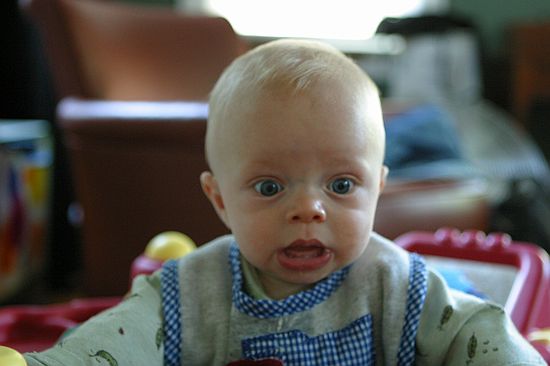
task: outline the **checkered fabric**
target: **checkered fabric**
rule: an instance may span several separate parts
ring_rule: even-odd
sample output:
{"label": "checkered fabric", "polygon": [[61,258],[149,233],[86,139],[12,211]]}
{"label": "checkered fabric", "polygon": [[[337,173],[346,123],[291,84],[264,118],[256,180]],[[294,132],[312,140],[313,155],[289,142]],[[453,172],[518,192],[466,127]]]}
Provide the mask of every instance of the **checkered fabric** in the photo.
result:
{"label": "checkered fabric", "polygon": [[243,353],[247,359],[277,358],[283,361],[285,366],[335,365],[344,366],[369,366],[375,364],[375,357],[372,324],[372,317],[370,314],[362,317],[340,330],[320,335],[312,338],[298,330],[266,335],[247,339],[243,341]]}
{"label": "checkered fabric", "polygon": [[409,282],[405,317],[398,355],[398,366],[413,365],[415,360],[415,353],[416,335],[418,328],[420,317],[427,291],[427,273],[424,260],[418,254],[410,253],[410,267]]}
{"label": "checkered fabric", "polygon": [[321,281],[312,289],[302,292],[279,301],[267,300],[255,300],[243,291],[243,277],[240,262],[240,253],[237,244],[233,242],[230,249],[230,255],[229,259],[233,277],[233,286],[232,290],[234,306],[240,311],[251,316],[264,319],[284,316],[307,310],[324,301],[336,290],[345,278],[349,271],[350,265],[344,268],[335,272],[325,279]]}
{"label": "checkered fabric", "polygon": [[179,284],[178,267],[178,262],[174,260],[170,260],[165,263],[161,273],[162,295],[162,299],[164,315],[164,365],[169,366],[180,366],[181,360],[181,329]]}

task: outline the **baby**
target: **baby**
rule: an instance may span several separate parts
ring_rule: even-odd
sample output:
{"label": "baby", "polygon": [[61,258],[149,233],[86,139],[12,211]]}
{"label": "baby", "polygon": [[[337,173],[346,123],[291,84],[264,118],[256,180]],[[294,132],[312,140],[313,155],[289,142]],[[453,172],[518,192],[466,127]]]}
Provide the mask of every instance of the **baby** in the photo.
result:
{"label": "baby", "polygon": [[387,169],[383,164],[385,136],[380,103],[375,85],[355,63],[334,48],[314,41],[280,40],[257,47],[234,61],[220,78],[211,95],[205,152],[211,169],[199,177],[205,193],[232,235],[219,238],[179,260],[166,263],[162,270],[149,277],[137,277],[130,296],[118,306],[91,319],[47,352],[24,355],[29,365],[143,365],[375,365],[545,365],[535,350],[521,337],[501,307],[449,289],[441,277],[426,267],[421,257],[406,252],[372,231],[377,200],[385,184]]}

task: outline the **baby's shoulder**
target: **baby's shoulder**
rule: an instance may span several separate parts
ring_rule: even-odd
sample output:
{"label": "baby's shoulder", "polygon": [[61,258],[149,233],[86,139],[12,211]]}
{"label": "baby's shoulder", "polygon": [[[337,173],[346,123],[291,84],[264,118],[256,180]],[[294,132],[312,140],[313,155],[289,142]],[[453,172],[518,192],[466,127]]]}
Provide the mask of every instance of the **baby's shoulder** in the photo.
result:
{"label": "baby's shoulder", "polygon": [[178,259],[180,267],[184,265],[189,266],[204,265],[204,262],[212,262],[223,261],[227,262],[228,255],[231,247],[234,242],[234,239],[232,235],[224,235],[202,245],[192,252]]}
{"label": "baby's shoulder", "polygon": [[391,274],[401,277],[401,276],[408,277],[410,273],[411,257],[411,253],[400,247],[392,241],[376,233],[372,233],[367,246],[363,254],[358,260],[360,264],[358,267],[368,271],[374,270],[380,272]]}
{"label": "baby's shoulder", "polygon": [[201,279],[204,281],[206,277],[213,279],[216,278],[227,278],[230,270],[229,258],[231,249],[234,244],[233,236],[227,235],[213,240],[200,246],[195,250],[188,254],[180,258],[165,264],[163,270],[165,273],[170,267],[177,270],[173,274],[180,278],[180,285],[183,283],[192,283],[196,280]]}

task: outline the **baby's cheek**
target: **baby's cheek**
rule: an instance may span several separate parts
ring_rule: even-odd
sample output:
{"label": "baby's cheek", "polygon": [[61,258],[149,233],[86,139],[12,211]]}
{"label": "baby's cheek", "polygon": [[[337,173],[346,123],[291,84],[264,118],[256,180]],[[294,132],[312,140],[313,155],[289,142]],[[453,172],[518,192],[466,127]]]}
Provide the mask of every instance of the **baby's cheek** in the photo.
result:
{"label": "baby's cheek", "polygon": [[353,242],[357,245],[366,240],[367,242],[372,230],[374,217],[374,213],[366,211],[356,211],[352,214],[348,215],[337,223],[337,229],[342,236],[346,238],[347,241]]}
{"label": "baby's cheek", "polygon": [[355,236],[351,237],[349,236],[345,238],[341,238],[338,242],[337,248],[335,251],[335,259],[336,265],[340,268],[352,263],[358,258],[359,258],[364,251],[367,245],[368,241],[363,239],[359,236]]}
{"label": "baby's cheek", "polygon": [[366,218],[362,218],[364,219],[349,220],[346,225],[342,224],[339,229],[341,234],[339,241],[346,256],[352,261],[361,255],[369,242],[370,235],[372,231],[372,223],[368,222]]}

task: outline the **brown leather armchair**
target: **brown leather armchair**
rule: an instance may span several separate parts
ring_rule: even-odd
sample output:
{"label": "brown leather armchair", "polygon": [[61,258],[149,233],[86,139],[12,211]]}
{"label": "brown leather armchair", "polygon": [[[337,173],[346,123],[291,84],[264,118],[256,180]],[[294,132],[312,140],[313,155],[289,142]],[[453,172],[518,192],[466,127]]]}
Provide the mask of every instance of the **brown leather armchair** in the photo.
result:
{"label": "brown leather armchair", "polygon": [[[78,243],[65,243],[65,232],[74,231],[65,221],[67,204],[75,198],[84,209],[86,218],[83,224],[82,247],[85,284],[80,290],[93,295],[122,294],[127,288],[127,269],[131,259],[135,257],[153,235],[169,227],[179,227],[200,242],[206,240],[223,229],[198,188],[198,171],[204,168],[200,147],[204,118],[189,117],[187,108],[179,109],[176,103],[144,104],[138,101],[196,100],[204,101],[222,70],[248,47],[224,18],[205,16],[190,16],[172,9],[101,0],[26,0],[20,2],[21,9],[38,31],[51,72],[56,104],[62,100],[54,126],[56,131],[61,130],[56,141],[56,174],[54,198],[59,203],[54,216],[57,223],[53,235],[52,266],[55,278],[63,276],[74,259],[65,259],[59,248],[72,248]],[[209,228],[199,222],[201,203],[208,207],[205,222],[215,221]],[[175,149],[175,131],[187,147]],[[121,215],[122,201],[126,204],[127,212]],[[174,113],[169,119],[166,115],[167,108]],[[111,100],[128,101],[123,106]],[[171,174],[183,173],[174,181]],[[72,177],[67,183],[61,176]],[[72,171],[66,164],[67,159],[72,165]],[[169,155],[177,150],[179,157]],[[194,180],[182,180],[191,175]],[[124,130],[132,122],[132,129]],[[188,217],[180,223],[180,216]]]}
{"label": "brown leather armchair", "polygon": [[71,162],[76,194],[84,213],[82,229],[84,291],[91,295],[120,295],[128,289],[128,273],[132,260],[142,253],[146,243],[160,232],[171,230],[184,232],[200,245],[209,240],[228,232],[217,216],[202,192],[199,180],[200,173],[207,169],[203,149],[207,109],[206,103],[176,102],[132,102],[94,101],[66,98],[58,105],[58,118],[64,137],[64,142]]}
{"label": "brown leather armchair", "polygon": [[22,8],[39,30],[51,68],[56,93],[59,99],[68,96],[77,96],[82,98],[116,100],[206,100],[209,92],[221,72],[233,59],[247,48],[243,40],[236,34],[227,20],[219,17],[203,16],[190,16],[169,8],[147,6],[110,1],[92,0],[27,0],[22,3]]}

